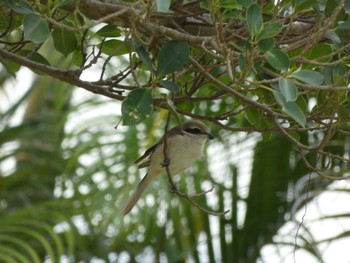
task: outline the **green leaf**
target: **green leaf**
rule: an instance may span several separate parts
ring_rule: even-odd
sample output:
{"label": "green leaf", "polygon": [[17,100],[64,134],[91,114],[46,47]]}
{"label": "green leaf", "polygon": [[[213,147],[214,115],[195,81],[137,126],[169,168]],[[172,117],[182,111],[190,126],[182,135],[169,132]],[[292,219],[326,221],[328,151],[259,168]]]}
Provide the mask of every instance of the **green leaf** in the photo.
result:
{"label": "green leaf", "polygon": [[325,13],[326,17],[328,17],[332,16],[334,10],[338,4],[338,1],[336,0],[327,0],[326,3],[325,9],[324,11],[324,15]]}
{"label": "green leaf", "polygon": [[141,45],[142,44],[135,39],[132,39],[132,43],[135,48],[136,52],[137,53],[139,57],[146,66],[148,68],[154,73],[156,73],[156,71],[153,64],[151,59],[145,48]]}
{"label": "green leaf", "polygon": [[100,48],[102,52],[103,53],[110,56],[117,56],[129,53],[129,51],[125,44],[125,42],[120,40],[114,39],[110,40],[108,40],[101,43]]}
{"label": "green leaf", "polygon": [[318,0],[306,0],[302,1],[294,1],[296,2],[295,11],[297,13],[301,12],[305,10],[309,10],[309,9],[313,8],[320,3]]}
{"label": "green leaf", "polygon": [[166,100],[168,107],[169,111],[171,112],[172,116],[174,116],[178,124],[179,125],[181,126],[182,124],[179,116],[177,112],[176,107],[171,99],[167,97]]}
{"label": "green leaf", "polygon": [[120,35],[120,31],[116,26],[107,24],[109,25],[107,25],[98,30],[95,34],[104,37],[119,37]]}
{"label": "green leaf", "polygon": [[245,111],[245,117],[251,125],[255,125],[258,121],[258,120],[260,117],[259,111],[256,108],[252,107],[247,107]]}
{"label": "green leaf", "polygon": [[182,102],[178,104],[177,103],[177,108],[182,110],[184,111],[191,112],[194,108],[195,106],[193,101],[184,101],[186,102]]}
{"label": "green leaf", "polygon": [[263,26],[263,21],[262,14],[260,8],[258,4],[255,3],[250,6],[249,7],[247,11],[247,20],[248,30],[250,34],[251,38],[252,38],[258,35],[261,30]]}
{"label": "green leaf", "polygon": [[57,28],[52,31],[52,36],[56,50],[61,53],[65,56],[67,56],[77,48],[78,44],[77,38],[74,32],[66,30],[59,28]]}
{"label": "green leaf", "polygon": [[[33,54],[31,50],[21,50],[17,53],[20,55],[38,63],[39,63],[50,66],[50,64],[47,59],[40,54],[36,52],[34,53]],[[35,70],[33,70],[36,74],[41,75],[45,75],[45,74],[39,71]],[[31,55],[28,57],[26,56]]]}
{"label": "green leaf", "polygon": [[258,44],[258,46],[261,52],[264,53],[265,53],[270,50],[274,48],[276,43],[276,42],[274,38],[269,38],[261,40],[260,40]]}
{"label": "green leaf", "polygon": [[180,86],[177,84],[171,81],[167,80],[159,80],[159,83],[165,88],[171,92],[175,94],[179,92],[180,90]]}
{"label": "green leaf", "polygon": [[302,126],[305,127],[306,122],[306,118],[305,115],[301,109],[296,102],[292,101],[287,102],[282,94],[278,91],[274,90],[273,93],[276,99],[282,106],[282,110],[291,117]]}
{"label": "green leaf", "polygon": [[156,0],[157,12],[169,13],[169,9],[171,1],[169,0]]}
{"label": "green leaf", "polygon": [[239,67],[242,72],[245,70],[246,64],[246,60],[245,56],[241,53],[239,55]]}
{"label": "green leaf", "polygon": [[267,60],[270,65],[276,69],[281,70],[286,70],[289,68],[290,64],[290,60],[287,54],[281,50],[277,49],[273,49],[267,52]]}
{"label": "green leaf", "polygon": [[140,88],[131,91],[127,96],[123,102],[121,108],[123,120],[123,125],[134,125],[141,122],[148,117],[149,117],[153,110],[151,89]]}
{"label": "green leaf", "polygon": [[296,100],[298,96],[298,91],[294,83],[288,79],[281,77],[279,80],[279,88],[282,94],[287,102],[292,101],[296,101]]}
{"label": "green leaf", "polygon": [[24,14],[33,14],[35,13],[33,9],[31,7],[26,1],[22,0],[8,0],[10,1],[6,1],[8,6],[15,12],[17,13]]}
{"label": "green leaf", "polygon": [[189,55],[189,49],[186,43],[180,41],[174,40],[172,40],[165,44],[160,50],[158,56],[158,61],[157,59],[158,65],[157,74],[161,77],[180,69],[181,68],[185,65],[188,59]]}
{"label": "green leaf", "polygon": [[55,3],[55,7],[58,8],[63,7],[73,2],[72,0],[56,0]]}
{"label": "green leaf", "polygon": [[259,34],[258,39],[262,40],[263,39],[271,38],[277,35],[281,32],[283,25],[282,23],[278,22],[274,22],[266,25],[265,26],[261,33]]}
{"label": "green leaf", "polygon": [[344,7],[346,13],[349,14],[350,14],[350,0],[345,0]]}
{"label": "green leaf", "polygon": [[24,34],[24,38],[27,40],[33,41],[34,43],[39,44],[45,41],[49,36],[50,32],[49,27],[47,21],[43,19],[39,16],[34,14],[29,14],[27,15],[26,15],[23,22]]}
{"label": "green leaf", "polygon": [[[312,60],[316,59],[320,62],[329,62],[332,58],[332,56],[326,56],[327,55],[333,52],[333,50],[330,44],[324,43],[320,43],[313,47],[306,55],[307,59]],[[321,61],[319,58],[325,56]]]}
{"label": "green leaf", "polygon": [[324,35],[324,37],[330,39],[332,41],[334,42],[332,43],[338,44],[342,42],[341,38],[339,36],[336,32],[332,31],[327,31]]}
{"label": "green leaf", "polygon": [[27,58],[38,63],[44,64],[50,66],[50,64],[47,59],[40,54],[36,52],[32,53],[32,50],[21,50],[17,53],[20,55],[24,57],[25,57],[29,55],[31,56]]}
{"label": "green leaf", "polygon": [[[248,7],[255,2],[252,0],[237,0],[237,4],[242,5],[240,6]],[[233,0],[228,0],[231,1]]]}
{"label": "green leaf", "polygon": [[291,76],[294,78],[306,83],[314,85],[319,85],[323,83],[324,78],[322,74],[318,72],[309,70],[301,70],[294,72]]}
{"label": "green leaf", "polygon": [[3,65],[9,73],[14,73],[18,71],[21,67],[20,65],[16,63],[11,61],[12,60],[7,60],[0,57],[0,61],[1,65]]}

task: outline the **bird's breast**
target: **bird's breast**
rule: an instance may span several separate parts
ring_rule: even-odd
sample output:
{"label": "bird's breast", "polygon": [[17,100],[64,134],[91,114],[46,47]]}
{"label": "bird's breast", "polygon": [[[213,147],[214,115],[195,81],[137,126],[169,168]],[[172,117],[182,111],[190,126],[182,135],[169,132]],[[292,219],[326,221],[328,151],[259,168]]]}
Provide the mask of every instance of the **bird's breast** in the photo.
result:
{"label": "bird's breast", "polygon": [[[185,135],[177,135],[167,139],[167,155],[169,162],[169,169],[172,176],[186,169],[199,159],[201,158],[205,141],[205,139],[201,138],[193,138],[189,136]],[[164,159],[163,151],[165,146],[162,144],[157,147],[157,148],[151,157],[151,168],[165,170],[162,166]]]}

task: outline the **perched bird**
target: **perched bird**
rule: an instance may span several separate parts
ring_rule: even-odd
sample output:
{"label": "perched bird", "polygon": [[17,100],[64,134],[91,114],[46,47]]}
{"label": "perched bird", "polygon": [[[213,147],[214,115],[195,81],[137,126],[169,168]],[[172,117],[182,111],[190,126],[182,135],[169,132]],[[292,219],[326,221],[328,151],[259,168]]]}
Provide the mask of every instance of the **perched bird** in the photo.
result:
{"label": "perched bird", "polygon": [[[157,176],[161,174],[166,174],[166,166],[168,165],[170,175],[172,176],[186,169],[199,159],[201,158],[205,142],[209,139],[215,138],[210,133],[208,127],[200,121],[190,120],[183,123],[182,128],[179,126],[174,127],[167,131],[167,132],[159,142],[147,150],[135,163],[139,163],[138,168],[149,167],[149,170],[139,184],[135,192],[131,196],[125,206],[123,213],[125,215],[129,213],[139,199],[146,188],[152,181]],[[167,155],[166,153],[167,160],[164,160],[164,136],[166,136],[167,149]],[[140,163],[140,162],[147,158],[147,161]]]}

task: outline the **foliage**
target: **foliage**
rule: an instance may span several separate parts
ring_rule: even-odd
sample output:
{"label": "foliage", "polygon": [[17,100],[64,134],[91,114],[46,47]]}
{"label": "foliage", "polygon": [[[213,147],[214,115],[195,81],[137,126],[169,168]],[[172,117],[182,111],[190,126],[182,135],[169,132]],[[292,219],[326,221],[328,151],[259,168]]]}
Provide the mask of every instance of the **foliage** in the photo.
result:
{"label": "foliage", "polygon": [[[346,179],[349,169],[348,142],[349,128],[349,1],[341,0],[315,1],[219,1],[119,1],[71,1],[67,0],[47,1],[6,0],[0,2],[0,59],[2,70],[1,82],[18,73],[23,65],[41,76],[27,93],[2,114],[0,145],[4,146],[0,161],[15,160],[14,170],[0,176],[0,258],[9,262],[39,262],[47,258],[54,262],[65,258],[69,261],[89,260],[95,256],[109,261],[111,257],[127,252],[127,259],[134,260],[147,254],[148,247],[155,258],[182,261],[191,258],[200,262],[200,243],[205,239],[207,256],[212,262],[219,257],[213,242],[215,236],[211,218],[187,204],[176,199],[170,200],[170,195],[156,189],[144,198],[143,206],[125,221],[116,215],[138,173],[131,166],[132,160],[139,154],[137,141],[147,131],[160,131],[165,118],[163,109],[167,110],[177,119],[187,116],[208,121],[215,135],[241,131],[246,133],[239,145],[251,137],[256,141],[248,197],[242,197],[237,180],[240,164],[226,161],[227,181],[211,178],[206,180],[219,189],[200,200],[202,206],[222,210],[229,205],[232,211],[230,215],[214,220],[219,229],[221,259],[226,262],[256,262],[263,246],[274,242],[273,238],[283,224],[294,216],[292,207],[297,198],[290,200],[280,198],[276,193],[285,193],[311,174],[317,179],[310,181],[310,201],[335,179]],[[80,111],[107,107],[109,101],[94,98],[72,104],[73,85],[120,102],[96,117],[93,113],[69,131],[69,118],[75,115],[83,116]],[[205,159],[193,170],[202,176],[200,181],[190,174],[181,178],[179,183],[187,192],[201,192],[209,161]],[[12,125],[10,119],[26,102],[26,113],[22,123],[17,126]],[[228,154],[231,150],[228,138],[218,138],[217,143]],[[111,129],[117,121],[119,107],[125,127],[118,127],[118,133]],[[244,220],[239,222],[238,206],[242,202],[246,207]],[[320,258],[317,248],[304,247]],[[216,204],[210,203],[210,195],[217,199]],[[155,133],[150,132],[150,141],[155,141]],[[226,197],[233,202],[226,204]]]}

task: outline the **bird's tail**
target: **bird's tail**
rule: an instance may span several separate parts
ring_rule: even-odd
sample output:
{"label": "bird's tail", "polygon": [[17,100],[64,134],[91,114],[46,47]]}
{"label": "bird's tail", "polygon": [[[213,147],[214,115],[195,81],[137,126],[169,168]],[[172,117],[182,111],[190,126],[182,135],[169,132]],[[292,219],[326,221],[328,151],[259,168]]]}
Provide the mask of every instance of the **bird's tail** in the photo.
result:
{"label": "bird's tail", "polygon": [[152,180],[148,174],[146,174],[139,184],[136,190],[129,199],[126,204],[123,210],[123,214],[124,216],[129,213],[139,199],[146,188]]}

